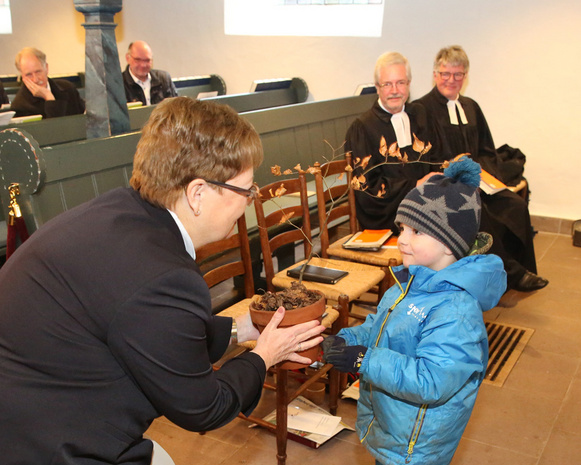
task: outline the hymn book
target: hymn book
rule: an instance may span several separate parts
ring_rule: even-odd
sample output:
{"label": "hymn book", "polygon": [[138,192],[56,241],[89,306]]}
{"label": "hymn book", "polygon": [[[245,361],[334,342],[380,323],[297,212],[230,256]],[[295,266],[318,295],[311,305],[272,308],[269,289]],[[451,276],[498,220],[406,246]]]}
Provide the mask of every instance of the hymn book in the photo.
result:
{"label": "hymn book", "polygon": [[487,194],[492,195],[507,188],[507,186],[502,182],[483,169],[482,168],[481,174],[480,189]]}
{"label": "hymn book", "polygon": [[356,233],[347,241],[343,244],[343,248],[347,249],[356,250],[378,251],[389,238],[392,234],[391,229],[375,230],[366,229]]}

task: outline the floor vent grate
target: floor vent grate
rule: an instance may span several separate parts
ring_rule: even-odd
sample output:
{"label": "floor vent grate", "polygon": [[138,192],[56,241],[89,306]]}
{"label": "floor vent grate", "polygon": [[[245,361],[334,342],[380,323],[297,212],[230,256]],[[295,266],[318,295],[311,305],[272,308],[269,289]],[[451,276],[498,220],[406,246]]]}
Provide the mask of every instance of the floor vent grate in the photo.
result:
{"label": "floor vent grate", "polygon": [[501,388],[508,376],[534,332],[533,329],[491,322],[486,322],[489,345],[489,360],[484,382]]}

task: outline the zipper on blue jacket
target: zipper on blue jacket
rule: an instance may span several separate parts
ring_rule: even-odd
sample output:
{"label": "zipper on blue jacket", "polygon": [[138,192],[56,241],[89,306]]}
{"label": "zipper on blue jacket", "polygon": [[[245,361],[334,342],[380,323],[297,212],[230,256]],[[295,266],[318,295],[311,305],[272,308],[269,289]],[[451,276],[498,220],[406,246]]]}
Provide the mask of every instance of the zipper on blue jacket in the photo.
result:
{"label": "zipper on blue jacket", "polygon": [[410,275],[407,286],[404,290],[400,283],[392,272],[392,268],[390,266],[389,270],[395,280],[396,283],[400,289],[401,293],[399,297],[395,301],[391,307],[388,310],[381,327],[376,340],[375,347],[377,347],[384,330],[384,328],[390,315],[393,310],[405,297],[409,291],[415,275]]}
{"label": "zipper on blue jacket", "polygon": [[419,437],[424,421],[425,415],[429,404],[423,404],[420,408],[417,415],[408,444],[407,456],[405,460],[406,464],[411,462],[413,453],[414,446],[415,446]]}
{"label": "zipper on blue jacket", "polygon": [[[389,270],[394,278],[396,283],[400,289],[401,293],[399,297],[395,301],[391,307],[388,310],[383,322],[377,338],[376,340],[375,347],[377,347],[379,343],[384,328],[390,315],[393,310],[401,301],[406,296],[410,289],[411,284],[414,278],[414,275],[410,275],[405,291],[393,273],[391,266]],[[376,417],[374,415],[367,428],[365,433],[362,438],[360,442],[363,443],[368,435]],[[373,390],[370,384],[370,396],[373,396]],[[419,436],[419,430],[418,433]],[[413,445],[412,448],[413,451]]]}

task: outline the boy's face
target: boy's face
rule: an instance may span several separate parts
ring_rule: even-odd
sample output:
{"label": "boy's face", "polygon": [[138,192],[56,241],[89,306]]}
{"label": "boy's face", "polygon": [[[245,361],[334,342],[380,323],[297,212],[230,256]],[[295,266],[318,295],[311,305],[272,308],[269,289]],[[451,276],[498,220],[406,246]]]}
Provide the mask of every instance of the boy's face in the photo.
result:
{"label": "boy's face", "polygon": [[398,238],[398,247],[402,257],[403,264],[407,269],[411,265],[419,265],[424,266],[436,271],[441,270],[456,261],[454,256],[448,247],[436,239],[405,224],[400,225],[401,232]]}

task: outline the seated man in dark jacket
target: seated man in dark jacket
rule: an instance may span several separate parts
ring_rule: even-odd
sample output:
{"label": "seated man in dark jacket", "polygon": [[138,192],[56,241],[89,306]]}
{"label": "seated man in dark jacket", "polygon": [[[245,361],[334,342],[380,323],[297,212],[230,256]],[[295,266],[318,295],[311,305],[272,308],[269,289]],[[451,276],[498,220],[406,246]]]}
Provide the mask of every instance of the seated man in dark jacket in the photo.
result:
{"label": "seated man in dark jacket", "polygon": [[0,82],[0,104],[5,104],[10,103],[9,98],[3,86],[2,82]]}
{"label": "seated man in dark jacket", "polygon": [[178,95],[170,75],[167,71],[152,69],[152,51],[149,45],[143,41],[135,41],[130,44],[126,54],[126,58],[128,65],[123,73],[123,79],[126,96],[128,102],[141,102],[145,105],[149,105],[156,104],[169,97],[175,97]]}
{"label": "seated man in dark jacket", "polygon": [[22,77],[22,85],[15,96],[10,108],[15,111],[15,116],[20,117],[40,114],[45,118],[82,114],[85,110],[85,104],[74,85],[66,80],[48,78],[48,65],[46,61],[46,55],[40,50],[27,46],[16,55],[15,64]]}

